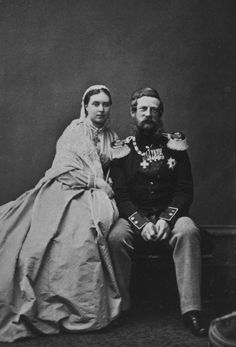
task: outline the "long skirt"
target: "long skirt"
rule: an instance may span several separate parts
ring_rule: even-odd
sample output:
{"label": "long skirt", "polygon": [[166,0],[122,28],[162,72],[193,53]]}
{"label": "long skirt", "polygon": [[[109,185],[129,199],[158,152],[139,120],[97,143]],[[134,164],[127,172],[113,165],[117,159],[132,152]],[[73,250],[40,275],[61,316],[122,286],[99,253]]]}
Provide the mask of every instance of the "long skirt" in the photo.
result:
{"label": "long skirt", "polygon": [[[102,214],[112,213],[109,199],[103,191],[69,189],[56,180],[50,180],[39,184],[33,189],[25,193],[16,200],[5,205],[0,208],[0,341],[13,341],[19,338],[41,334],[55,334],[63,330],[76,332],[100,329],[106,326],[118,315],[121,301],[108,250],[106,235],[110,226],[106,219],[102,220]],[[102,200],[102,210],[98,213],[96,206]]]}

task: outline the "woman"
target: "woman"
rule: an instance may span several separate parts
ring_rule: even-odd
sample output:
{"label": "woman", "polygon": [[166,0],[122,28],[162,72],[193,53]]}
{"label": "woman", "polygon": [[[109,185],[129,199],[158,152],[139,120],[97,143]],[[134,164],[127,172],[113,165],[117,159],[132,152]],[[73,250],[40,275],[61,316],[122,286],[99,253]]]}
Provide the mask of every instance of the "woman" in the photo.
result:
{"label": "woman", "polygon": [[81,117],[70,124],[57,142],[56,153],[52,166],[33,189],[23,194],[16,200],[0,207],[0,341],[9,341],[28,336],[35,336],[39,333],[48,334],[58,333],[63,329],[70,331],[86,331],[99,329],[105,327],[119,314],[120,298],[106,242],[106,237],[118,214],[110,184],[103,178],[109,175],[109,164],[112,159],[126,155],[130,149],[124,145],[120,145],[116,134],[105,126],[112,102],[111,96],[107,87],[100,85],[89,87],[82,98]]}

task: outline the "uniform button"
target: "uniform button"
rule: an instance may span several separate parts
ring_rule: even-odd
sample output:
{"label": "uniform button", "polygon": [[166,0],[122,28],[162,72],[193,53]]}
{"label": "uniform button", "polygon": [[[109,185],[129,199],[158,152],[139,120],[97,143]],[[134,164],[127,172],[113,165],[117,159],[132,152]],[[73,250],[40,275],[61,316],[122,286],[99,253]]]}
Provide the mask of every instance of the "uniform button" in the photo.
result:
{"label": "uniform button", "polygon": [[152,181],[149,183],[152,185],[155,183]]}
{"label": "uniform button", "polygon": [[138,221],[133,222],[136,224],[138,224]]}

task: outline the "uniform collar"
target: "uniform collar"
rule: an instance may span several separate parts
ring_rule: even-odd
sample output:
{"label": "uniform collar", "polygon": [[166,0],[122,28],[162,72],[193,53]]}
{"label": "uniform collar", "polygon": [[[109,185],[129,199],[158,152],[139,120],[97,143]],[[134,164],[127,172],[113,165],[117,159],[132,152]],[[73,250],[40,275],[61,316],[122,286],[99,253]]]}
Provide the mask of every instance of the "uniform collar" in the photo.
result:
{"label": "uniform collar", "polygon": [[135,137],[136,139],[137,145],[141,148],[145,148],[147,146],[152,147],[156,147],[160,146],[163,142],[163,136],[161,135],[149,137],[147,136],[143,136],[142,134],[138,133],[137,133]]}

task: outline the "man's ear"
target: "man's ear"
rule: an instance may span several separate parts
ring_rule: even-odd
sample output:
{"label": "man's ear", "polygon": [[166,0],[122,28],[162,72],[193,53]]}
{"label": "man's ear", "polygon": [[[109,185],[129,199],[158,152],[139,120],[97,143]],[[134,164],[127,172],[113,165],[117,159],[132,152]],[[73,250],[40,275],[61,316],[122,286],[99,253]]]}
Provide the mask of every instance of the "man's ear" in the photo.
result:
{"label": "man's ear", "polygon": [[132,110],[131,106],[130,108],[130,114],[132,118],[134,118],[136,113],[134,110]]}

